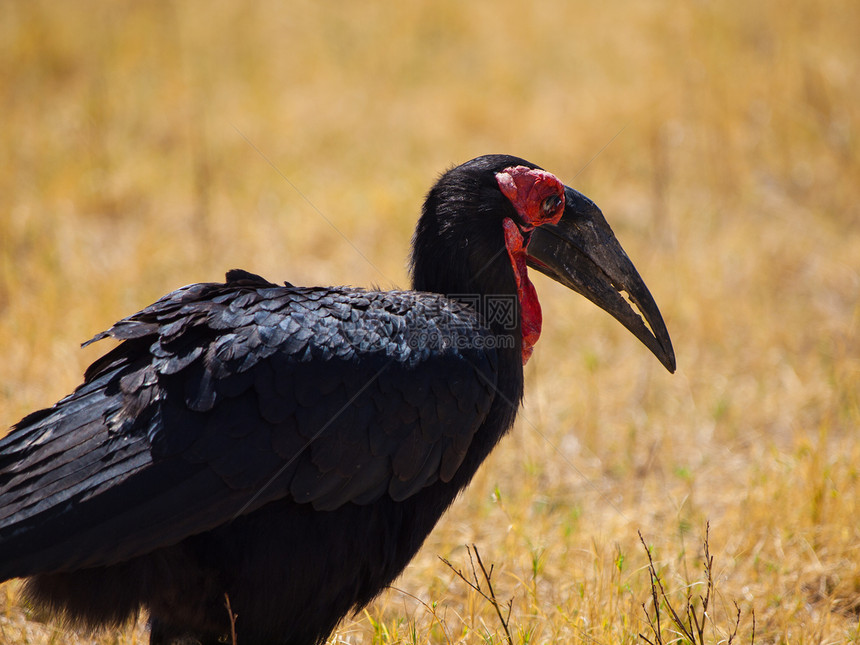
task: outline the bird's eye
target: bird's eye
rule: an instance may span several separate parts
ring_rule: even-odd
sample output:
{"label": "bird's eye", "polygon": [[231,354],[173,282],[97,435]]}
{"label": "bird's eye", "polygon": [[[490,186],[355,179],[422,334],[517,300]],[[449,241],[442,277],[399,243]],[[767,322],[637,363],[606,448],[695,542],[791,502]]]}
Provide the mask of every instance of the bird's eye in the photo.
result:
{"label": "bird's eye", "polygon": [[562,202],[561,198],[557,195],[553,194],[545,199],[542,204],[542,211],[545,217],[551,217],[556,214]]}

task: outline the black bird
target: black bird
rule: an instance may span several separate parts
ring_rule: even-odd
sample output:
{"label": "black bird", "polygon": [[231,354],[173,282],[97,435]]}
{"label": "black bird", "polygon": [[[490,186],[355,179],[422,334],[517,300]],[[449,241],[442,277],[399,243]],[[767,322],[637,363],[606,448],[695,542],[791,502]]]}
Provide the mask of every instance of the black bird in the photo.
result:
{"label": "black bird", "polygon": [[[89,341],[112,337],[122,342],[91,365],[78,389],[52,407],[25,416],[0,443],[0,580],[29,576],[25,591],[33,602],[87,629],[118,625],[142,609],[149,612],[152,645],[186,642],[218,643],[230,632],[229,597],[239,644],[272,643],[309,644],[322,642],[345,614],[367,604],[404,569],[448,506],[514,421],[523,393],[523,368],[540,333],[541,313],[527,265],[572,288],[606,310],[643,342],[670,372],[676,367],[671,341],[656,304],[595,204],[533,164],[515,157],[490,154],[445,172],[428,194],[413,240],[411,291],[368,291],[355,288],[278,286],[245,271],[229,271],[225,283],[192,284],[175,291]],[[638,307],[645,321],[630,307],[622,292]]]}

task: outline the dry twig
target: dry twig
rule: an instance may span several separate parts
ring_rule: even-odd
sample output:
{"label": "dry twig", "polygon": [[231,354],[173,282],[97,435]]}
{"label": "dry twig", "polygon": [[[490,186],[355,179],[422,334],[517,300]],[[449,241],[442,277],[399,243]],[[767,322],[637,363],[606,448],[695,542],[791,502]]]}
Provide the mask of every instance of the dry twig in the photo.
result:
{"label": "dry twig", "polygon": [[[507,611],[505,616],[495,593],[491,579],[494,567],[492,563],[488,571],[481,558],[477,548],[474,544],[466,547],[469,555],[472,577],[471,581],[461,570],[456,568],[445,558],[440,558],[447,566],[471,588],[491,604],[496,612],[506,636],[508,645],[515,645],[509,627],[509,622],[512,609],[513,597],[506,604]],[[486,586],[486,591],[482,588],[481,579]],[[482,573],[480,580],[478,576],[478,569]],[[477,559],[477,568],[475,563]]]}
{"label": "dry twig", "polygon": [[[639,537],[648,558],[648,570],[650,578],[651,595],[654,611],[653,619],[644,602],[642,606],[651,632],[652,639],[640,632],[639,637],[650,645],[665,645],[663,634],[664,629],[661,616],[661,606],[667,611],[673,628],[683,641],[695,645],[706,645],[705,630],[708,624],[714,625],[713,618],[709,611],[714,588],[713,573],[713,558],[709,549],[709,530],[711,526],[707,523],[703,547],[705,579],[705,594],[698,596],[698,603],[692,594],[692,584],[688,584],[684,609],[680,612],[676,610],[666,592],[656,568],[649,549],[640,531]],[[733,629],[724,642],[728,645],[732,644],[737,636],[741,615],[740,607],[734,602],[736,612]],[[755,616],[753,611],[751,642],[755,640]]]}

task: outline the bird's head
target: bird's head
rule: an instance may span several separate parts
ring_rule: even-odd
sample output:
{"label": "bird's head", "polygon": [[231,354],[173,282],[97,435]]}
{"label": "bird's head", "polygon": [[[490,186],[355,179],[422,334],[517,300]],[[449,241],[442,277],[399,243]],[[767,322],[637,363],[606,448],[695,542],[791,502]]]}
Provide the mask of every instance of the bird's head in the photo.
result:
{"label": "bird's head", "polygon": [[581,294],[612,315],[650,349],[670,373],[675,371],[675,358],[671,340],[655,301],[595,203],[537,166],[523,159],[505,155],[487,155],[471,160],[444,173],[428,194],[413,240],[412,268],[413,288],[466,299],[476,305],[499,333],[498,320],[493,321],[493,303],[503,312],[505,298],[515,298],[519,315],[516,325],[521,334],[523,363],[528,359],[540,333],[541,315],[536,293],[527,275],[527,265]]}

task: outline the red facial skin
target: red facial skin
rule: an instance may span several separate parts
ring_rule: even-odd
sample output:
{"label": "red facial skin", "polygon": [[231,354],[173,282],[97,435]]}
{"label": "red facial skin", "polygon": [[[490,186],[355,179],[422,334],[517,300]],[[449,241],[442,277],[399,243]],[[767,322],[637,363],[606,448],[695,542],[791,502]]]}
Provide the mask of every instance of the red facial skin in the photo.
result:
{"label": "red facial skin", "polygon": [[[564,185],[552,174],[542,170],[536,170],[521,166],[516,166],[504,170],[496,174],[497,181],[502,192],[512,203],[523,221],[522,230],[526,232],[537,226],[549,223],[556,224],[561,217],[564,209]],[[561,199],[558,206],[553,212],[545,213],[543,209],[544,200],[554,195]]]}
{"label": "red facial skin", "polygon": [[[564,185],[551,173],[520,166],[504,169],[495,176],[502,192],[513,204],[523,223],[519,224],[506,217],[503,222],[505,244],[515,275],[520,306],[522,341],[522,361],[526,364],[540,335],[542,320],[542,314],[536,291],[528,276],[526,263],[527,255],[526,251],[527,245],[523,233],[527,233],[537,227],[548,223],[556,224],[564,212]],[[546,203],[552,208],[545,207],[546,200],[554,195],[559,201]]]}

